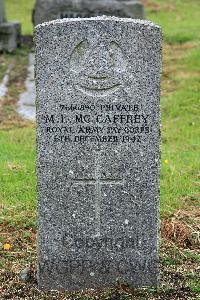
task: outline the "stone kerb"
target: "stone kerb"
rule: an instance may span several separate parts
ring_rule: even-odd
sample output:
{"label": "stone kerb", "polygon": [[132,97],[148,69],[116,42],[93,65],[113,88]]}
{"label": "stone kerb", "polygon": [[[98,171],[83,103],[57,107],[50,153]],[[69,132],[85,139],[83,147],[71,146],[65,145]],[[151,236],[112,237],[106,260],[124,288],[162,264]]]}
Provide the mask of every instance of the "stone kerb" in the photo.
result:
{"label": "stone kerb", "polygon": [[0,51],[5,51],[12,52],[20,45],[21,25],[19,22],[7,22],[6,19],[5,11],[4,2],[3,0],[0,0]]}

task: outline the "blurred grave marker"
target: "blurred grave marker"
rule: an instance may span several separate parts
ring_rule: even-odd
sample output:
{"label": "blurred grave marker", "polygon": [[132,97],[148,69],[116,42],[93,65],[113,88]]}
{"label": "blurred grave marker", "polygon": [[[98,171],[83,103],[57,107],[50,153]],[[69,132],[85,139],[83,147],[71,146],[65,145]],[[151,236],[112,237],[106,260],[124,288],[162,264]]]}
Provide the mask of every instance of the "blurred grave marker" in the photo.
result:
{"label": "blurred grave marker", "polygon": [[4,0],[0,0],[0,51],[4,51],[13,52],[20,44],[21,23],[15,21],[11,22],[7,22],[6,19],[5,11]]}
{"label": "blurred grave marker", "polygon": [[86,0],[80,0],[76,1],[72,0],[56,0],[58,1],[50,0],[37,0],[35,6],[33,14],[33,21],[34,25],[40,24],[44,22],[56,19],[71,18],[80,18],[97,16],[102,15],[118,16],[123,17],[127,17],[139,19],[144,19],[144,8],[140,0]]}

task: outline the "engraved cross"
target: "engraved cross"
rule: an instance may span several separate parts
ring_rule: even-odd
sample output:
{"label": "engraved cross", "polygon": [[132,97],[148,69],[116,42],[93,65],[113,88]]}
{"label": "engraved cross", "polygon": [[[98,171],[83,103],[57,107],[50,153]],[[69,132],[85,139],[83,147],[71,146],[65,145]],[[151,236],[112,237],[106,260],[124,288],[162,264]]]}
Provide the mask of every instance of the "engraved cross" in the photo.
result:
{"label": "engraved cross", "polygon": [[95,152],[95,169],[94,178],[79,178],[73,179],[74,184],[77,185],[94,185],[95,187],[96,194],[95,201],[95,210],[96,228],[96,232],[95,236],[97,237],[101,235],[101,202],[102,198],[101,187],[103,185],[124,185],[124,179],[122,178],[115,179],[107,178],[101,178],[101,151],[97,151],[99,152]]}

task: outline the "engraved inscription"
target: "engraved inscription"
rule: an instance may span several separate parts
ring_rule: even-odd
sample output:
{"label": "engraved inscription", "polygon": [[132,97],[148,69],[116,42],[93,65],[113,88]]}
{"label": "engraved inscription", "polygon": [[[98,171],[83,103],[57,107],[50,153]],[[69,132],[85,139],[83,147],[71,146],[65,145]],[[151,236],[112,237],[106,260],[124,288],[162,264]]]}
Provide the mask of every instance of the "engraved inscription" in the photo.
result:
{"label": "engraved inscription", "polygon": [[[55,279],[57,279],[57,273],[55,273],[59,268],[59,273],[63,276],[67,276],[68,280],[74,274],[83,274],[86,276],[91,276],[91,272],[95,270],[95,274],[101,273],[105,274],[110,273],[108,274],[113,274],[113,272],[119,272],[117,273],[125,272],[131,269],[133,274],[137,276],[139,271],[145,273],[147,269],[150,270],[155,271],[158,262],[157,259],[150,256],[146,257],[146,256],[141,255],[135,258],[124,257],[115,261],[109,257],[103,260],[95,258],[90,260],[81,257],[77,259],[71,259],[69,258],[58,262],[56,259],[48,260],[44,260],[39,266],[40,270],[49,274],[50,278],[56,275]],[[74,281],[74,278],[71,279]]]}
{"label": "engraved inscription", "polygon": [[95,96],[102,97],[112,93],[119,89],[123,84],[123,74],[125,70],[127,65],[127,61],[123,52],[119,45],[116,42],[112,41],[109,43],[101,42],[98,44],[93,46],[86,40],[79,43],[75,48],[72,53],[70,59],[70,69],[72,73],[72,79],[75,87],[82,92],[91,96]]}
{"label": "engraved inscription", "polygon": [[96,153],[95,151],[95,174],[94,178],[79,178],[73,179],[73,181],[75,185],[94,185],[95,187],[95,196],[96,194],[95,201],[95,213],[96,225],[95,229],[96,233],[95,232],[95,237],[101,236],[101,200],[102,196],[101,191],[101,186],[104,185],[124,185],[124,179],[122,178],[117,179],[107,178],[101,178],[101,151],[97,151]]}
{"label": "engraved inscription", "polygon": [[[145,238],[141,233],[139,234],[134,233],[134,236],[130,236],[125,235],[116,237],[110,236],[89,236],[69,237],[69,231],[68,233],[67,231],[63,233],[62,238],[62,246],[68,251],[72,251],[72,252],[76,251],[77,253],[84,250],[91,251],[94,253],[99,253],[97,252],[105,250],[110,251],[115,251],[119,253],[123,251],[128,249],[141,250],[142,245],[141,240],[145,241],[146,243]],[[153,250],[153,246],[150,246],[149,250],[145,252],[147,254],[151,253]]]}
{"label": "engraved inscription", "polygon": [[56,114],[45,114],[41,116],[42,120],[45,125],[45,134],[55,142],[68,143],[94,143],[92,144],[109,143],[116,144],[135,143],[140,144],[145,139],[151,136],[153,123],[149,114],[140,111],[140,105],[124,103],[119,102],[115,104],[104,104],[98,103],[92,104],[83,103],[75,104],[71,103],[67,104],[60,104],[59,107],[61,111]]}
{"label": "engraved inscription", "polygon": [[57,18],[59,19],[68,18],[87,18],[97,16],[99,15],[98,11],[97,13],[87,13],[75,11],[74,12],[70,11],[72,12],[67,11],[69,12],[61,12],[59,13]]}

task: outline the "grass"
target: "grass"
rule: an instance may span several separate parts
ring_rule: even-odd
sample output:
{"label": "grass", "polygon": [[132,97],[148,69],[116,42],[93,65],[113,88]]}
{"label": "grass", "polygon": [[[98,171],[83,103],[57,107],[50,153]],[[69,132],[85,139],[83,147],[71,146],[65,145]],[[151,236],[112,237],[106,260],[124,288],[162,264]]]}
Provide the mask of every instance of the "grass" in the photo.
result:
{"label": "grass", "polygon": [[199,189],[200,184],[199,179],[199,175],[200,163],[199,159],[200,143],[198,137],[200,134],[200,128],[199,124],[200,120],[199,110],[200,106],[199,96],[200,82],[200,54],[199,47],[200,27],[199,20],[200,16],[199,9],[199,3],[195,0],[170,0],[166,1],[160,0],[147,1],[147,18],[162,26],[164,40],[163,59],[163,68],[162,91],[161,103],[162,123],[162,159],[161,182],[161,209],[162,215],[173,213],[175,209],[186,208],[191,204],[199,205],[200,194]]}
{"label": "grass", "polygon": [[0,140],[1,146],[0,162],[1,192],[1,200],[3,204],[4,212],[3,217],[5,222],[16,226],[16,223],[20,222],[20,225],[29,223],[31,226],[34,221],[29,218],[31,211],[34,211],[36,207],[35,176],[35,151],[34,147],[35,135],[35,130],[28,128],[19,128],[1,132]]}
{"label": "grass", "polygon": [[[33,299],[37,300],[48,299],[73,300],[77,299],[84,300],[93,300],[97,299],[102,300],[137,300],[145,300],[162,299],[169,300],[178,299],[182,300],[185,299],[189,300],[198,299],[199,292],[198,271],[199,262],[194,259],[195,255],[189,249],[187,255],[177,247],[166,242],[161,243],[161,255],[160,259],[161,263],[161,283],[159,288],[137,289],[133,289],[125,285],[117,285],[114,287],[107,289],[89,290],[78,293],[73,293],[65,292],[61,293],[55,292],[51,292],[45,293],[38,291],[37,285],[34,274],[35,270],[36,257],[35,244],[35,232],[29,229],[17,230],[13,230],[6,232],[7,236],[7,242],[12,242],[12,247],[11,251],[5,251],[1,262],[2,272],[0,275],[0,286],[2,293],[2,299],[14,299],[13,295],[22,297],[18,299]],[[31,275],[29,283],[24,283],[18,279],[17,275],[20,271],[22,266],[31,266]]]}
{"label": "grass", "polygon": [[163,30],[164,36],[165,41],[171,44],[178,43],[183,43],[198,39],[200,35],[199,28],[200,27],[199,22],[200,15],[199,8],[199,1],[197,0],[143,0],[147,5],[146,12],[147,18],[153,21],[161,26]]}
{"label": "grass", "polygon": [[162,120],[162,161],[168,163],[163,163],[161,175],[161,191],[162,211],[169,211],[187,206],[190,202],[184,203],[185,199],[197,199],[192,202],[197,204],[199,196],[199,155],[200,145],[198,137],[200,134],[199,120],[200,122],[199,109],[199,97],[198,90],[200,86],[199,77],[197,70],[197,66],[200,62],[197,58],[198,48],[196,43],[192,44],[188,49],[189,44],[187,42],[185,45],[171,46],[170,49],[166,49],[164,63],[163,85],[161,102]]}
{"label": "grass", "polygon": [[0,76],[11,63],[12,67],[10,74],[9,87],[8,95],[0,101],[0,180],[1,184],[0,195],[1,210],[0,219],[0,223],[4,222],[14,226],[19,222],[20,226],[27,223],[32,224],[34,223],[34,219],[30,219],[29,215],[33,215],[35,210],[36,204],[35,177],[35,126],[28,122],[22,121],[15,111],[15,105],[20,93],[24,92],[24,81],[26,77],[26,68],[28,61],[28,55],[29,49],[24,46],[23,48],[16,51],[15,55],[4,54],[0,56],[0,61],[4,62],[3,68],[0,68]]}

